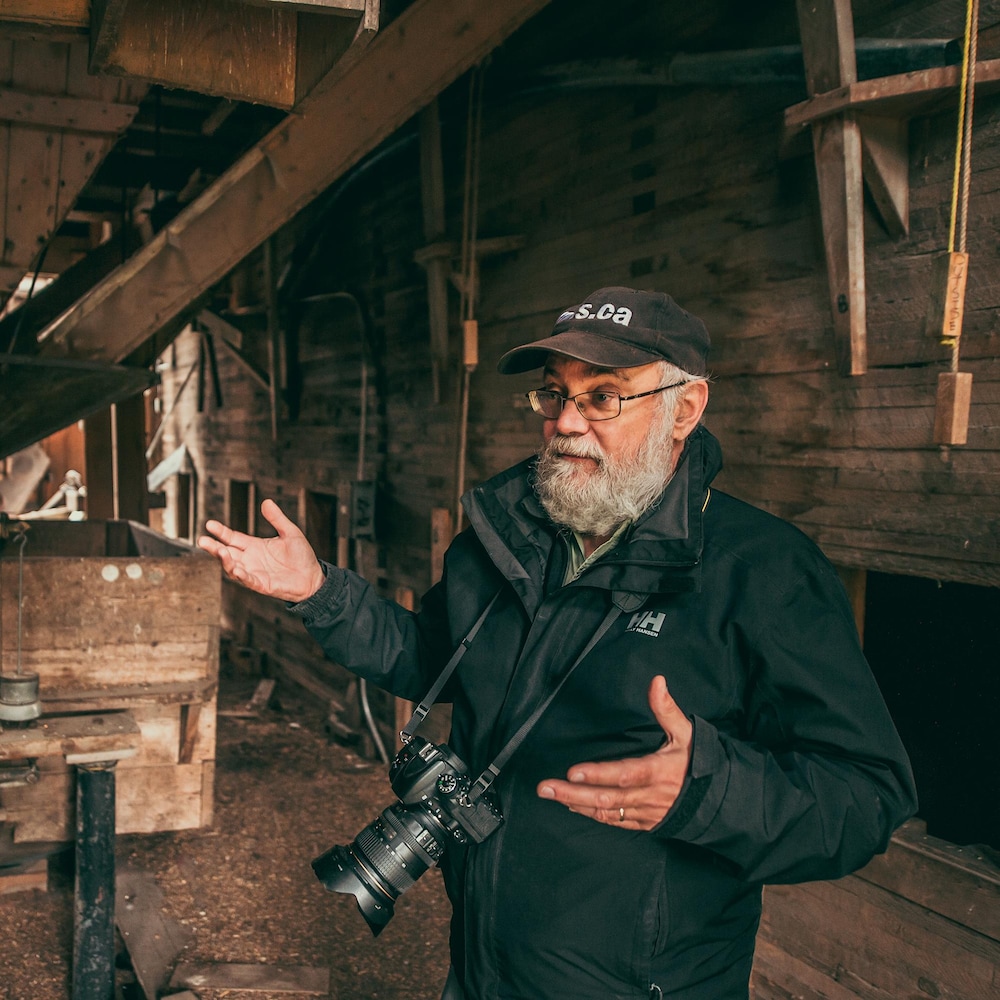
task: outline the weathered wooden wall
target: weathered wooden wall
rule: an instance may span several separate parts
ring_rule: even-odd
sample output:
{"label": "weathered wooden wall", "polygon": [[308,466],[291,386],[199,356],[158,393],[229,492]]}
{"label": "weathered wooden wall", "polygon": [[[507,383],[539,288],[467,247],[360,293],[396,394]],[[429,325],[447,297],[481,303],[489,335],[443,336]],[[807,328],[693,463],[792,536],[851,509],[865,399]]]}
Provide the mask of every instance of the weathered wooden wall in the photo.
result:
{"label": "weathered wooden wall", "polygon": [[[547,334],[559,311],[602,285],[627,284],[666,290],[706,321],[712,333],[714,383],[706,423],[722,442],[727,461],[718,486],[797,523],[841,566],[995,587],[1000,585],[1000,364],[996,319],[1000,305],[1000,275],[995,266],[995,220],[1000,212],[1000,98],[977,101],[970,229],[971,268],[961,366],[975,375],[968,444],[944,449],[932,443],[937,374],[947,368],[947,353],[929,328],[932,259],[946,248],[956,108],[914,118],[909,127],[910,235],[889,238],[872,212],[866,218],[869,372],[849,379],[837,374],[813,156],[781,157],[782,111],[803,96],[794,84],[742,86],[558,88],[489,94],[483,116],[479,238],[519,237],[522,247],[481,261],[480,366],[471,376],[466,481],[469,486],[532,452],[541,428],[522,397],[534,379],[496,375],[494,362],[507,348]],[[457,291],[450,287],[451,339],[435,397],[428,314],[427,274],[414,258],[425,244],[418,140],[413,123],[281,235],[283,326],[295,332],[277,434],[272,436],[269,392],[225,351],[219,351],[222,406],[192,381],[164,435],[164,453],[184,442],[197,480],[197,521],[220,516],[260,529],[246,507],[272,495],[333,558],[339,529],[331,522],[354,477],[377,480],[377,543],[341,546],[341,561],[359,566],[387,597],[406,587],[419,594],[433,581],[432,517],[455,508],[461,354]],[[875,875],[839,885],[776,890],[771,894],[758,969],[759,996],[889,997],[917,990],[971,1000],[1000,983],[1000,950],[994,929],[967,926],[959,912],[940,913],[913,885],[890,884]],[[317,693],[345,692],[348,676],[322,661],[279,604],[225,587],[226,629],[266,654],[273,670],[312,680]],[[897,14],[887,1],[860,5],[855,29],[895,37],[953,37],[961,31],[961,4],[914,3]],[[441,99],[447,237],[458,241],[462,213],[467,81],[462,80]],[[958,963],[922,962],[903,940],[882,940],[874,964],[897,972],[874,982],[852,958],[853,931],[885,921],[920,941],[925,955],[939,947],[954,949]],[[782,19],[771,10],[766,28],[746,21],[746,37],[715,36],[715,47],[794,41],[794,10]],[[167,400],[198,359],[198,334],[181,336],[163,380]],[[578,8],[554,5],[523,51],[540,53],[559,32],[559,17],[584,19]],[[245,307],[243,353],[267,370],[267,334]],[[678,23],[670,45],[705,44],[701,14],[664,11]],[[821,955],[812,948],[803,913],[840,935]],[[984,861],[989,906],[998,898],[995,868]]]}
{"label": "weathered wooden wall", "polygon": [[[479,201],[479,237],[522,237],[523,249],[481,260],[480,364],[472,377],[466,480],[469,485],[531,452],[539,430],[521,395],[533,380],[495,375],[494,361],[509,346],[546,333],[559,310],[601,285],[621,283],[666,289],[706,320],[713,336],[714,386],[706,423],[723,442],[727,462],[719,486],[796,522],[840,565],[989,585],[1000,583],[998,521],[998,338],[994,320],[1000,304],[1000,278],[993,264],[1000,171],[1000,100],[988,96],[977,101],[970,235],[971,273],[961,359],[975,377],[968,445],[948,449],[932,444],[935,386],[948,354],[928,329],[931,260],[947,245],[955,108],[912,120],[910,128],[911,233],[893,240],[870,213],[866,224],[870,371],[852,379],[837,374],[812,156],[781,159],[782,111],[802,95],[794,85],[558,88],[486,100]],[[363,362],[367,401],[363,477],[379,480],[379,547],[363,557],[387,594],[404,585],[419,593],[428,586],[431,511],[455,508],[460,358],[457,293],[451,288],[451,356],[434,400],[425,271],[413,258],[423,245],[418,141],[410,125],[347,183],[331,192],[284,232],[277,254],[289,267],[283,284],[285,325],[297,329],[301,392],[294,420],[284,403],[276,440],[270,430],[269,395],[227,352],[218,350],[224,405],[190,385],[173,418],[164,443],[186,442],[201,498],[196,517],[227,515],[228,482],[252,483],[258,500],[273,495],[293,518],[305,514],[311,494],[331,502],[357,474]],[[442,101],[447,232],[456,239],[461,226],[466,82],[460,80]],[[197,337],[179,340],[163,385],[168,400],[197,358]],[[267,369],[267,335],[243,316],[245,353]],[[925,35],[957,33],[954,5],[943,5],[940,28],[928,13],[918,25]],[[866,9],[871,24],[888,14]]]}

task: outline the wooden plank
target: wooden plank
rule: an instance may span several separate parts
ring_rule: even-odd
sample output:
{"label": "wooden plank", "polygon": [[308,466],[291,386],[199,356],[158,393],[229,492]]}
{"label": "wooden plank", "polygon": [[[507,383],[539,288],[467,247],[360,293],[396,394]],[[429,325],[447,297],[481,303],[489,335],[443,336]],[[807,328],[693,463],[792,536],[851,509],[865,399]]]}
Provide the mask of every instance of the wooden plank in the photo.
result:
{"label": "wooden plank", "polygon": [[927,835],[920,823],[912,821],[895,833],[886,853],[875,858],[855,875],[1000,943],[1000,869],[974,847],[955,845]]}
{"label": "wooden plank", "polygon": [[[960,83],[961,66],[947,66],[832,86],[825,91],[817,91],[815,97],[785,109],[785,125],[793,131],[816,121],[849,110],[864,111],[907,118],[930,110],[944,97],[957,97],[957,89]],[[976,62],[976,87],[991,93],[1000,83],[1000,58]]]}
{"label": "wooden plank", "polygon": [[795,886],[770,886],[765,889],[765,903],[759,939],[771,943],[867,1000],[896,1000],[901,997],[929,995],[952,1000],[979,1000],[994,996],[1000,970],[1000,944],[853,876],[834,882],[818,882]]}
{"label": "wooden plank", "polygon": [[[9,133],[3,242],[3,259],[4,263],[22,265],[26,271],[35,264],[40,250],[55,227],[62,136],[11,123]],[[11,84],[17,90],[40,91],[50,88],[53,77],[64,80],[69,47],[61,44],[40,45],[29,41],[17,41],[15,49]]]}
{"label": "wooden plank", "polygon": [[216,680],[207,677],[193,682],[144,683],[132,686],[116,686],[112,691],[107,688],[49,690],[41,699],[44,714],[64,714],[105,710],[131,709],[137,706],[153,704],[161,705],[198,703],[213,700],[217,686]]}
{"label": "wooden plank", "polygon": [[27,27],[49,28],[87,32],[90,22],[90,0],[4,0],[0,16],[0,21]]}
{"label": "wooden plank", "polygon": [[293,11],[251,6],[226,0],[206,4],[200,0],[173,0],[168,5],[159,0],[111,0],[98,6],[103,8],[91,53],[90,66],[93,73],[130,76],[171,86],[181,86],[207,94],[289,108],[295,103],[295,64],[298,15]]}
{"label": "wooden plank", "polygon": [[[546,0],[502,0],[484,6],[468,0],[417,0],[370,44],[363,55],[346,70],[333,67],[331,83],[321,82],[302,106],[302,115],[287,120],[235,165],[148,244],[42,333],[44,351],[63,352],[72,333],[74,355],[125,357],[179,315],[203,291],[220,281],[238,262],[444,88],[546,4]],[[395,69],[390,77],[384,69],[390,64]]]}
{"label": "wooden plank", "polygon": [[756,1000],[788,1000],[793,997],[797,1000],[858,1000],[858,994],[803,960],[789,954],[778,944],[764,938],[758,940],[755,948],[750,995]]}
{"label": "wooden plank", "polygon": [[138,110],[137,106],[109,101],[96,100],[40,93],[31,93],[0,87],[0,120],[50,130],[78,133],[91,133],[99,135],[116,135],[121,132],[130,124]]}
{"label": "wooden plank", "polygon": [[296,9],[308,8],[332,14],[339,13],[360,13],[364,11],[366,5],[365,0],[245,0],[249,2],[260,3],[280,8],[282,7]]}
{"label": "wooden plank", "polygon": [[109,761],[121,753],[136,753],[140,744],[140,729],[128,713],[111,713],[98,715],[41,718],[34,727],[23,729],[8,729],[0,732],[0,760],[68,756],[101,753],[107,753]]}
{"label": "wooden plank", "polygon": [[117,871],[115,882],[115,922],[120,932],[138,982],[148,1000],[155,1000],[167,986],[170,974],[180,953],[193,941],[194,931],[167,915],[163,894],[152,875],[128,868]]}
{"label": "wooden plank", "polygon": [[181,964],[176,968],[170,982],[170,987],[190,987],[194,989],[217,990],[238,990],[252,992],[294,993],[325,996],[329,990],[329,970],[305,966],[276,966],[227,963]]}
{"label": "wooden plank", "polygon": [[21,865],[0,869],[0,897],[26,891],[36,890],[44,892],[48,892],[48,862],[44,858],[29,864]]}
{"label": "wooden plank", "polygon": [[199,828],[204,825],[204,784],[207,776],[214,774],[214,762],[156,766],[120,770],[117,776],[116,830],[120,833],[146,833]]}

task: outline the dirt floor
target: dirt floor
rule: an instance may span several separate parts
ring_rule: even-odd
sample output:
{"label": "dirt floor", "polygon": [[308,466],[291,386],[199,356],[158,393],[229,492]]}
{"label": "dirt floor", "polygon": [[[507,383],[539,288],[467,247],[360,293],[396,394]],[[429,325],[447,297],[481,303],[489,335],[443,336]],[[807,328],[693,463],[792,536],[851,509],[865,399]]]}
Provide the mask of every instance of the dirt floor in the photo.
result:
{"label": "dirt floor", "polygon": [[[309,861],[334,844],[348,843],[394,799],[382,764],[364,760],[328,738],[324,731],[325,707],[298,692],[279,689],[258,718],[218,717],[215,823],[211,829],[147,835],[119,835],[116,846],[118,871],[129,869],[151,876],[163,894],[163,917],[176,922],[191,941],[178,956],[178,964],[233,963],[270,966],[306,966],[330,971],[329,997],[339,1000],[437,1000],[447,971],[447,925],[450,912],[437,868],[428,872],[397,903],[395,917],[377,939],[372,936],[352,897],[327,892],[314,876]],[[49,892],[34,890],[0,897],[0,1000],[64,1000],[69,997],[73,930],[72,851],[49,858]],[[307,993],[211,989],[191,987],[200,1000],[292,1000]],[[220,709],[245,705],[254,691],[256,678],[223,674]],[[128,950],[120,949],[119,991],[125,1000],[143,996],[128,967]],[[177,985],[161,995],[182,992]]]}

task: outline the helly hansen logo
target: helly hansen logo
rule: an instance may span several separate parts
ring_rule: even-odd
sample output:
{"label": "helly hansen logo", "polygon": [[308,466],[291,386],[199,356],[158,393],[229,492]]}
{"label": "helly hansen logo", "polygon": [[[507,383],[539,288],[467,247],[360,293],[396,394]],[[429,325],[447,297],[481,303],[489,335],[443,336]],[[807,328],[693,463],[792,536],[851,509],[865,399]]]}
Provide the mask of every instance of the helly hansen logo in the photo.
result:
{"label": "helly hansen logo", "polygon": [[633,615],[626,630],[628,632],[636,632],[654,637],[658,637],[666,617],[665,613],[657,612],[640,612]]}

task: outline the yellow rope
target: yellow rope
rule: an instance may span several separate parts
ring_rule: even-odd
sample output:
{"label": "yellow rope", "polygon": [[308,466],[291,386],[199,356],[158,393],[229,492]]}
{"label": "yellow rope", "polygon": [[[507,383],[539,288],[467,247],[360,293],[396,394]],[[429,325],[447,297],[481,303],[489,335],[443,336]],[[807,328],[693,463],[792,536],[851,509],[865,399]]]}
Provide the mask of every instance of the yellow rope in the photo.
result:
{"label": "yellow rope", "polygon": [[968,89],[973,13],[973,0],[968,0],[964,39],[957,135],[954,169],[948,249],[949,254],[955,251],[955,238],[959,205],[965,126],[965,117]]}

